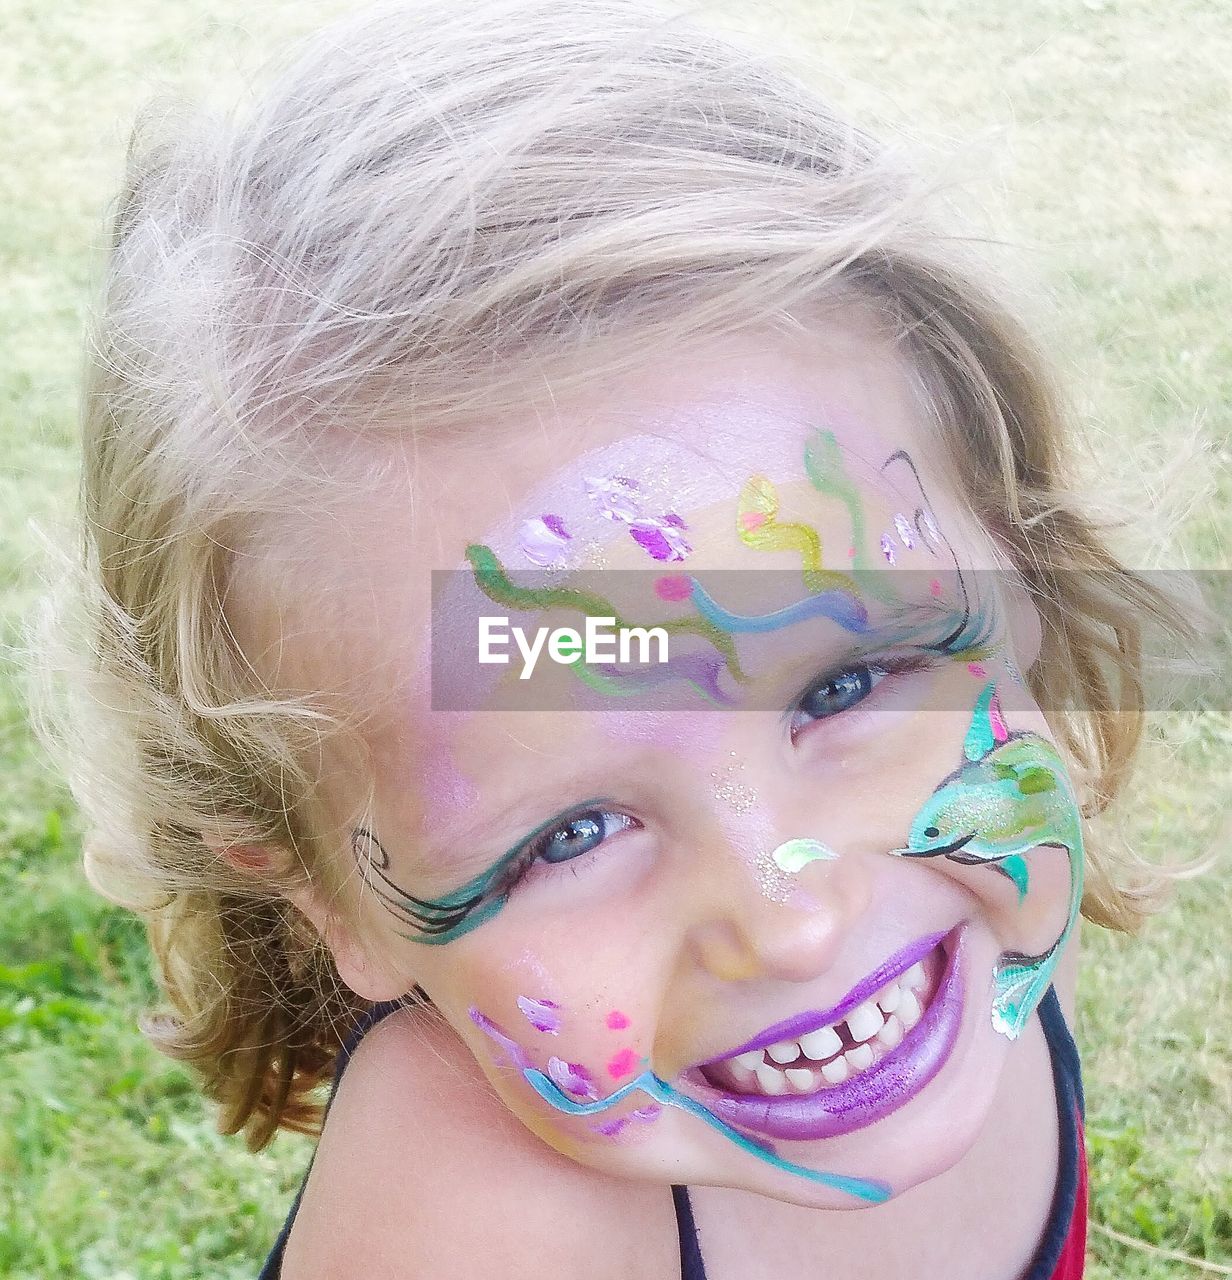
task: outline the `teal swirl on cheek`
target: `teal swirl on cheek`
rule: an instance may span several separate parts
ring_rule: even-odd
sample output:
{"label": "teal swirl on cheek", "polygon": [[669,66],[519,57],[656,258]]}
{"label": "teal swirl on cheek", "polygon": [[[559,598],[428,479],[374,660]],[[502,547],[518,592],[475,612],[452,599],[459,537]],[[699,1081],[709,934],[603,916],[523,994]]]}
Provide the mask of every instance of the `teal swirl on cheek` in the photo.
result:
{"label": "teal swirl on cheek", "polygon": [[921,858],[942,857],[963,865],[984,865],[1012,880],[1021,903],[1030,885],[1025,855],[1044,846],[1062,850],[1069,860],[1070,886],[1066,923],[1058,938],[1043,952],[1032,956],[1015,951],[1001,953],[994,972],[993,1026],[1010,1039],[1016,1039],[1046,992],[1062,950],[1073,931],[1081,905],[1084,857],[1080,810],[1064,763],[1052,743],[1033,733],[1012,733],[1005,724],[993,683],[980,693],[964,744],[965,763],[939,785],[912,821],[907,848],[894,851],[900,856]]}
{"label": "teal swirl on cheek", "polygon": [[617,1105],[638,1090],[658,1103],[679,1109],[703,1121],[741,1149],[780,1170],[841,1191],[872,1204],[884,1203],[891,1195],[890,1187],[882,1181],[849,1177],[811,1169],[782,1159],[767,1147],[748,1138],[729,1126],[698,1102],[680,1093],[648,1070],[607,1097],[596,1101],[580,1102],[571,1099],[544,1073],[536,1069],[522,1067],[522,1075],[540,1097],[564,1114],[579,1117],[596,1115]]}

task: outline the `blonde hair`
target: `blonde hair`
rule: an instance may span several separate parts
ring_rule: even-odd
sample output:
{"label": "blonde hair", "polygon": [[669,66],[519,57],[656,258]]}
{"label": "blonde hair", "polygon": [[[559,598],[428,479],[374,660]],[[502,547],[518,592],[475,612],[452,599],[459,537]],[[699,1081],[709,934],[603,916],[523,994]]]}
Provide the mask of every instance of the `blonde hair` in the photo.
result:
{"label": "blonde hair", "polygon": [[[146,1019],[145,1032],[162,1051],[196,1065],[221,1108],[220,1127],[262,1147],[279,1126],[312,1130],[321,1110],[314,1095],[361,1000],[340,986],[321,941],[279,894],[310,879],[330,885],[336,837],[315,795],[315,758],[344,721],[319,698],[276,696],[264,686],[229,630],[224,602],[238,552],[259,549],[261,523],[359,481],[360,472],[322,445],[458,427],[467,417],[517,406],[536,378],[562,393],[633,367],[649,352],[745,331],[755,322],[794,326],[815,307],[856,296],[892,320],[929,388],[939,436],[973,512],[1000,538],[1033,594],[1045,632],[1032,690],[1103,806],[1122,784],[1142,732],[1141,625],[1169,625],[1168,604],[1148,582],[1121,566],[1068,493],[1062,412],[1043,360],[1018,323],[931,220],[921,184],[894,153],[844,121],[796,78],[642,0],[436,0],[374,9],[318,33],[243,120],[180,108],[153,108],[136,126],[117,209],[83,401],[82,555],[41,630],[48,672],[76,659],[57,703],[44,703],[42,732],[61,754],[87,825],[86,872],[97,890],[144,913],[174,1016]],[[1138,922],[1150,887],[1128,863],[1096,850],[1091,857],[1084,914],[1116,929]],[[210,854],[203,830],[231,843],[274,843],[296,858],[275,875],[250,873]]]}

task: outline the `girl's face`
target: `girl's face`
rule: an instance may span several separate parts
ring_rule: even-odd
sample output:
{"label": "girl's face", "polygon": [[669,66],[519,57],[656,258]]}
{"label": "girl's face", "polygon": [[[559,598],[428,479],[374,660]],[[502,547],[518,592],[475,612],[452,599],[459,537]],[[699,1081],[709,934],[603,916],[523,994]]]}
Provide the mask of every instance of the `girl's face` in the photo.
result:
{"label": "girl's face", "polygon": [[[369,957],[364,992],[392,996],[419,984],[457,1033],[510,1109],[549,1145],[583,1163],[628,1176],[747,1189],[796,1203],[843,1208],[878,1202],[954,1164],[982,1129],[1009,1049],[1044,991],[1071,928],[1080,891],[1081,842],[1071,786],[1022,677],[1038,644],[1038,622],[1001,574],[996,548],[959,504],[929,429],[927,404],[907,362],[867,319],[855,314],[789,347],[781,338],[730,344],[682,369],[656,369],[582,411],[485,426],[469,439],[420,445],[413,472],[366,498],[335,558],[336,644],[294,653],[305,682],[391,693],[369,731],[377,789],[370,817],[353,834],[355,903]],[[480,617],[493,635],[584,625],[587,614],[666,629],[670,645],[620,664],[554,662],[545,648],[528,680],[515,639],[490,644],[509,664],[479,663]],[[337,775],[325,783],[340,812],[360,799],[360,780]],[[322,633],[317,599],[305,633]]]}

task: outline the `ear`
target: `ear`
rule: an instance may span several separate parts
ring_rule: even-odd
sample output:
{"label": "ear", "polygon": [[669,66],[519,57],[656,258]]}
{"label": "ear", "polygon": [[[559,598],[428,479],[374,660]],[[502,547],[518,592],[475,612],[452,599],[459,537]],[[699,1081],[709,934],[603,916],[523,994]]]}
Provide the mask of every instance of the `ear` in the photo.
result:
{"label": "ear", "polygon": [[398,972],[377,953],[377,944],[368,941],[361,934],[359,925],[344,920],[338,910],[325,903],[314,885],[283,892],[284,896],[310,921],[332,955],[339,977],[346,986],[362,998],[374,1002],[393,1001],[404,994],[414,986],[414,979]]}
{"label": "ear", "polygon": [[[393,972],[385,965],[374,961],[369,951],[374,949],[362,940],[356,927],[345,923],[337,908],[325,902],[315,886],[305,886],[296,889],[279,891],[312,925],[332,955],[339,976],[344,984],[363,999],[379,1002],[397,999],[413,986],[413,980]],[[203,842],[216,856],[242,872],[259,877],[285,867],[287,862],[286,851],[276,846],[261,844],[231,844],[206,832],[202,832]]]}

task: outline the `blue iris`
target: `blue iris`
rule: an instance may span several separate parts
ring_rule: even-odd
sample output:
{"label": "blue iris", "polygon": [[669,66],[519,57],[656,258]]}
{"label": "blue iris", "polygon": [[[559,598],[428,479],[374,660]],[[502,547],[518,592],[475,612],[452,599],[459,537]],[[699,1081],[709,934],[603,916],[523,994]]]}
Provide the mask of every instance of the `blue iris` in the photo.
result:
{"label": "blue iris", "polygon": [[870,693],[874,683],[873,673],[869,667],[863,666],[824,679],[812,687],[799,701],[799,710],[811,719],[823,719],[837,715],[864,700]]}

